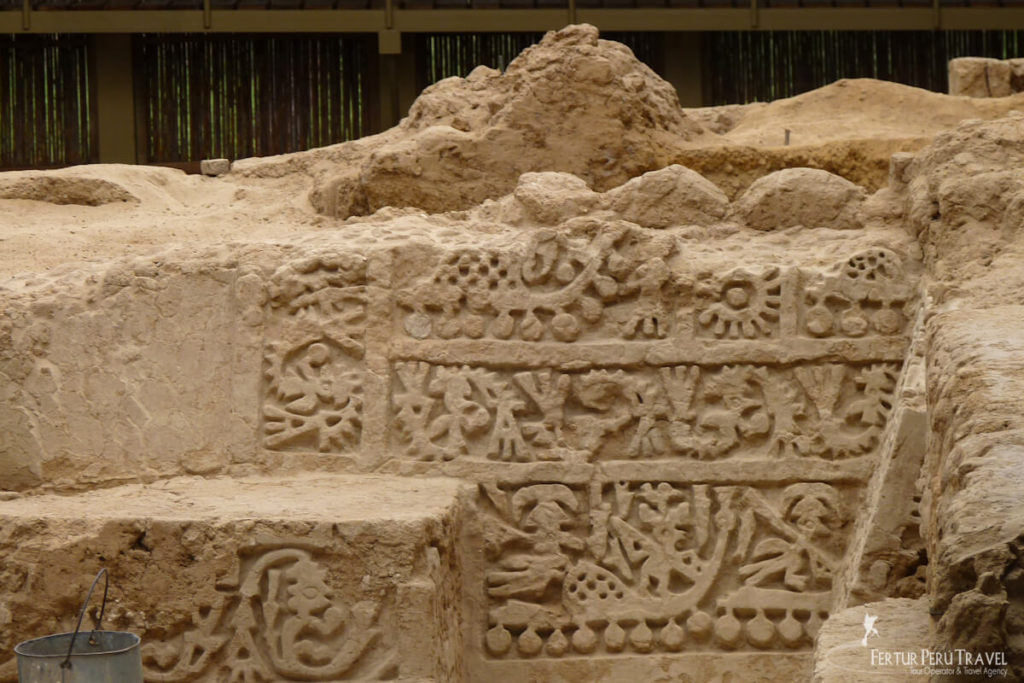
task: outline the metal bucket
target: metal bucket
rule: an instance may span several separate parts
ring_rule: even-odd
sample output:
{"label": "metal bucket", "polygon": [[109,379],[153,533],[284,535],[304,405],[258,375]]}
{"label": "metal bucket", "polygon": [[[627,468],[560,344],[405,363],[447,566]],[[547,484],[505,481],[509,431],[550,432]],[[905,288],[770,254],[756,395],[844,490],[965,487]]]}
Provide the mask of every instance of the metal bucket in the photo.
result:
{"label": "metal bucket", "polygon": [[137,635],[125,632],[99,630],[105,608],[108,584],[105,582],[103,603],[93,631],[88,635],[78,633],[93,590],[101,577],[107,578],[103,568],[94,580],[82,609],[74,632],[48,636],[23,642],[15,647],[18,665],[19,683],[143,683],[143,676],[141,658],[140,639]]}

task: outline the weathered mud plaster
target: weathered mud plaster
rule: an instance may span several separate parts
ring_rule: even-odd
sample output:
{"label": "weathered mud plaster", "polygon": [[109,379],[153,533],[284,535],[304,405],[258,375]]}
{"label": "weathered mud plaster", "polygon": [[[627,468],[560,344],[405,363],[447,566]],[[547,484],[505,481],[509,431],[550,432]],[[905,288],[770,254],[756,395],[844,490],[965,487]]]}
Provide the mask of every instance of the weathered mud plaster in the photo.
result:
{"label": "weathered mud plaster", "polygon": [[[448,500],[470,518],[447,536],[429,533],[404,566],[421,565],[458,541],[465,572],[428,579],[450,587],[440,630],[455,628],[466,679],[574,676],[576,680],[624,680],[637,670],[684,669],[715,675],[754,669],[766,680],[807,675],[814,635],[832,608],[832,590],[894,402],[915,309],[914,264],[897,234],[877,233],[848,238],[825,228],[805,239],[750,238],[733,226],[718,243],[692,240],[683,232],[594,217],[547,228],[502,227],[493,237],[468,234],[455,246],[423,235],[373,249],[346,249],[344,235],[318,235],[295,244],[241,248],[224,259],[213,253],[183,263],[172,253],[9,293],[8,411],[31,418],[7,423],[12,445],[35,439],[35,451],[6,450],[6,488],[66,491],[130,481],[153,483],[79,495],[85,564],[113,563],[128,611],[120,623],[152,642],[147,667],[151,681],[207,676],[248,664],[261,680],[385,677],[417,666],[439,675],[423,661],[384,669],[335,667],[319,648],[338,632],[341,616],[287,598],[320,573],[345,576],[346,562],[331,543],[259,543],[289,609],[310,623],[296,634],[309,661],[279,663],[271,639],[229,648],[217,634],[221,619],[249,619],[229,597],[194,614],[192,603],[145,608],[146,572],[128,562],[143,536],[183,566],[212,573],[208,585],[248,584],[238,571],[210,567],[203,554],[183,549],[184,532],[150,533],[147,520],[190,519],[196,512],[192,487],[233,500],[233,479],[186,481],[167,477],[373,470],[417,477],[364,485],[415,489],[423,476],[446,475],[473,482],[472,492]],[[33,528],[32,513],[60,499],[30,496],[6,504],[11,549]],[[7,600],[17,635],[49,628],[52,604]],[[19,559],[7,590],[52,591],[70,603],[76,582],[57,589]],[[269,483],[258,519],[273,520],[305,483]],[[97,529],[88,501],[136,500],[142,506]],[[248,556],[228,505],[211,509],[229,525],[217,556]],[[309,480],[310,496],[342,500],[362,479]],[[437,611],[408,579],[392,588],[432,615]],[[376,504],[364,528],[385,529],[396,501]],[[158,592],[188,592],[188,573],[167,579]],[[45,523],[32,542],[65,553]],[[399,620],[381,627],[381,639],[401,640]],[[348,624],[361,633],[364,615],[349,604]],[[387,565],[387,553],[367,548],[368,557]]]}
{"label": "weathered mud plaster", "polygon": [[[319,475],[315,477],[260,479],[171,479],[156,485],[129,485],[66,497],[43,495],[6,502],[0,512],[0,544],[4,549],[2,614],[8,617],[0,634],[0,647],[8,653],[29,628],[57,632],[72,630],[77,613],[74,604],[83,595],[93,570],[106,565],[113,575],[113,590],[105,618],[106,627],[145,633],[142,654],[146,682],[330,680],[461,680],[458,602],[460,574],[453,541],[461,521],[456,502],[460,483],[451,480]],[[5,659],[4,680],[14,680],[13,660]]]}
{"label": "weathered mud plaster", "polygon": [[[506,76],[486,72],[434,88],[391,142],[409,147],[338,168],[338,154],[361,158],[374,143],[361,141],[341,152],[243,163],[216,184],[294,172],[307,178],[326,213],[393,202],[366,192],[406,193],[423,209],[391,208],[343,222],[291,208],[322,229],[289,237],[170,246],[149,254],[10,279],[0,290],[0,654],[0,680],[14,678],[10,644],[59,629],[72,614],[92,571],[106,564],[118,589],[112,624],[144,636],[147,680],[724,681],[835,680],[861,602],[891,618],[913,614],[905,638],[939,647],[1004,648],[1019,668],[1022,639],[1018,449],[1022,374],[1019,225],[1021,118],[966,122],[914,155],[893,158],[889,186],[872,195],[841,178],[808,169],[766,175],[739,198],[658,152],[659,131],[681,135],[697,124],[673,108],[667,87],[589,28],[572,28],[549,37]],[[413,172],[423,150],[450,149],[429,119],[450,104],[445,125],[457,131],[530,133],[521,123],[555,103],[523,94],[534,70],[587,77],[571,100],[586,109],[609,89],[621,94],[610,129],[648,136],[652,152],[633,165],[559,167],[532,153],[506,178],[484,163],[449,183]],[[516,151],[498,137],[478,147],[477,161]],[[480,106],[470,121],[455,96],[468,88]]]}
{"label": "weathered mud plaster", "polygon": [[924,328],[924,310],[920,310],[916,323],[912,342],[895,391],[893,412],[882,439],[875,468],[866,490],[863,513],[859,516],[844,565],[836,582],[836,607],[843,607],[893,596],[917,598],[924,594],[927,565],[927,552],[921,530],[922,470],[927,434],[927,421],[925,387]]}

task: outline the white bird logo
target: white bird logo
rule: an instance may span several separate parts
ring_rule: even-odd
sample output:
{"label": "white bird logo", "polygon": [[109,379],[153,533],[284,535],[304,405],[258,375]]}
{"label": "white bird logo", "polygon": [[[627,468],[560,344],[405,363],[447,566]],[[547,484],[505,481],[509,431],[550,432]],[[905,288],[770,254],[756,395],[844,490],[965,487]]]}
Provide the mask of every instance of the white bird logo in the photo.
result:
{"label": "white bird logo", "polygon": [[861,642],[862,646],[866,647],[868,638],[870,635],[881,636],[874,625],[878,618],[878,616],[872,616],[865,612],[864,622],[863,623],[865,630],[865,634]]}

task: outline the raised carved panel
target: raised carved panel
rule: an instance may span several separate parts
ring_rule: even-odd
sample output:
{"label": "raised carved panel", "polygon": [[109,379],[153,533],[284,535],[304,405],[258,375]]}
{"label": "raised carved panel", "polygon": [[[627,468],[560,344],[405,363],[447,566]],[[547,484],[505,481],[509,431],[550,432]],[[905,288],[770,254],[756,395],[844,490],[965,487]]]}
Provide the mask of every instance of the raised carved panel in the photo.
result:
{"label": "raised carved panel", "polygon": [[914,291],[897,254],[881,247],[858,252],[824,270],[779,267],[771,265],[745,266],[719,271],[673,271],[673,257],[677,251],[672,242],[635,235],[633,231],[622,229],[602,231],[588,241],[547,230],[535,232],[524,251],[468,249],[446,253],[432,273],[396,293],[399,332],[415,339],[480,339],[535,342],[572,342],[605,339],[655,340],[675,336],[715,339],[777,339],[789,336],[855,338],[904,334],[910,315]]}
{"label": "raised carved panel", "polygon": [[595,481],[587,485],[544,483],[517,485],[482,484],[480,523],[484,529],[486,565],[483,578],[488,607],[482,636],[484,651],[493,658],[555,657],[600,654],[667,652],[698,650],[807,650],[829,609],[832,578],[843,549],[851,515],[851,490],[820,482],[802,482],[784,486],[722,486],[651,481]]}
{"label": "raised carved panel", "polygon": [[363,374],[359,357],[355,357],[337,340],[322,338],[277,354],[274,347],[267,348],[266,367],[267,393],[263,409],[265,446],[272,450],[309,450],[327,452],[350,450],[360,443],[363,401],[362,390]]}
{"label": "raised carved panel", "polygon": [[450,338],[570,342],[589,337],[652,339],[664,338],[673,324],[665,300],[671,274],[665,260],[675,249],[669,240],[634,240],[629,229],[605,229],[592,238],[573,238],[551,230],[535,231],[524,251],[467,249],[444,254],[435,271],[411,287],[396,293],[402,332],[416,339]]}
{"label": "raised carved panel", "polygon": [[699,276],[695,290],[697,301],[695,313],[697,336],[734,339],[749,338],[780,337],[780,311],[782,304],[782,276],[779,268],[773,267],[756,272],[743,268],[736,269],[723,274],[703,273]]}
{"label": "raised carved panel", "polygon": [[912,316],[907,308],[913,297],[913,288],[906,278],[900,259],[891,251],[881,247],[858,253],[835,265],[828,272],[806,272],[800,311],[800,330],[804,334],[816,337],[847,337],[854,338],[872,335],[892,335],[904,332]]}
{"label": "raised carved panel", "polygon": [[[528,660],[591,655],[695,654],[728,651],[771,654],[807,652],[831,607],[832,583],[870,463],[891,414],[914,292],[896,253],[880,248],[859,252],[823,270],[758,262],[709,271],[686,262],[673,239],[615,226],[573,234],[538,229],[521,245],[443,251],[424,271],[398,277],[411,284],[389,291],[381,274],[394,260],[322,257],[289,264],[271,277],[265,309],[262,438],[268,450],[329,453],[377,452],[395,471],[452,474],[481,481],[466,577],[475,596],[464,605],[474,625],[479,660],[509,675]],[[345,663],[374,645],[376,603],[337,604],[329,595],[307,609],[293,598],[228,592],[146,661],[154,680],[188,680],[189,667],[211,669],[224,657],[253,662],[236,680],[331,680],[349,677]],[[295,581],[315,574],[309,552],[285,549],[272,563]],[[239,585],[269,586],[271,580],[240,578]],[[340,631],[341,616],[361,631]],[[290,634],[307,634],[307,642],[287,641]]]}
{"label": "raised carved panel", "polygon": [[264,348],[264,393],[262,411],[263,444],[269,450],[294,451],[345,452],[359,447],[362,429],[366,309],[366,263],[364,258],[348,255],[306,259],[283,267],[273,275],[269,289],[267,339]]}
{"label": "raised carved panel", "polygon": [[[432,274],[389,295],[397,317],[392,321],[370,321],[366,259],[356,256],[315,256],[283,266],[269,281],[264,351],[263,444],[267,450],[342,453],[360,450],[363,435],[368,325],[397,325],[398,338],[391,345],[369,350],[378,374],[389,364],[392,377],[376,392],[389,392],[390,416],[390,444],[424,462],[465,458],[517,462],[686,457],[700,459],[789,456],[834,459],[863,455],[873,450],[890,408],[897,349],[913,302],[912,290],[897,254],[881,247],[859,252],[823,271],[766,265],[742,266],[723,271],[676,271],[676,243],[622,227],[604,228],[588,236],[538,230],[522,249],[465,249],[444,253]],[[544,344],[545,354],[530,352],[536,342]]]}
{"label": "raised carved panel", "polygon": [[478,652],[495,670],[518,676],[525,661],[567,657],[740,651],[778,654],[807,652],[831,607],[832,577],[842,556],[868,466],[889,419],[915,297],[898,256],[885,248],[858,252],[826,269],[753,263],[708,271],[686,261],[678,250],[630,230],[600,232],[588,239],[538,231],[523,251],[459,251],[443,256],[435,271],[396,294],[389,405],[390,453],[493,482],[481,484],[473,567]]}
{"label": "raised carved panel", "polygon": [[243,562],[237,578],[227,576],[211,604],[197,604],[190,623],[175,635],[143,645],[143,659],[146,680],[167,683],[189,683],[199,679],[251,683],[282,681],[331,681],[348,679],[355,665],[377,646],[381,635],[378,619],[382,603],[373,600],[345,601],[328,581],[327,568],[307,549],[283,547],[261,552]]}
{"label": "raised carved panel", "polygon": [[395,363],[392,408],[397,440],[409,455],[426,461],[471,458],[516,462],[682,457],[710,460],[732,457],[812,457],[834,459],[862,455],[874,449],[890,411],[898,367],[892,363],[861,364],[806,364],[793,367],[746,365],[709,366],[687,365],[633,369],[599,369],[562,372],[552,368],[518,371],[438,365],[412,361]]}

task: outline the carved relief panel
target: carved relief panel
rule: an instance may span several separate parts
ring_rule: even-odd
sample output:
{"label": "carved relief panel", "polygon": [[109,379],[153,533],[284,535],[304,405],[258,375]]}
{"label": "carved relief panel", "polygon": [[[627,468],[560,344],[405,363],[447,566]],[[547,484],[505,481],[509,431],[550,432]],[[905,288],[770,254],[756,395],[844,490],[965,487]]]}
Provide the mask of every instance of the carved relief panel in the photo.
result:
{"label": "carved relief panel", "polygon": [[378,680],[395,667],[386,651],[381,651],[382,630],[378,624],[382,600],[348,600],[330,583],[327,567],[307,548],[277,547],[241,558],[238,577],[225,577],[212,602],[197,604],[190,623],[176,635],[143,645],[143,659],[146,681],[185,683],[200,680],[219,680],[243,683],[270,683],[276,681],[330,681],[351,679]]}
{"label": "carved relief panel", "polygon": [[780,337],[780,311],[782,304],[782,275],[779,268],[771,267],[757,271],[741,268],[719,275],[708,272],[699,274],[696,289],[697,305],[695,311],[697,336],[736,339],[751,338]]}
{"label": "carved relief panel", "polygon": [[623,226],[605,225],[572,233],[536,230],[520,245],[459,248],[408,262],[421,264],[394,289],[370,288],[365,260],[311,259],[276,272],[267,311],[262,442],[270,450],[340,453],[377,451],[389,472],[452,474],[481,482],[466,588],[467,631],[481,662],[513,677],[523,662],[575,656],[738,652],[771,654],[807,652],[831,607],[832,584],[871,462],[889,420],[914,305],[914,286],[897,254],[881,247],[858,251],[825,270],[768,263],[737,264],[713,270],[688,262],[673,238]]}
{"label": "carved relief panel", "polygon": [[635,339],[665,338],[673,324],[667,299],[671,275],[665,259],[675,250],[670,240],[639,240],[626,228],[605,229],[592,238],[568,236],[549,229],[534,232],[524,252],[471,249],[452,252],[443,257],[434,272],[412,287],[395,293],[402,332],[415,339],[450,338],[569,342],[596,337]]}
{"label": "carved relief panel", "polygon": [[422,460],[483,459],[517,462],[679,457],[712,460],[730,457],[816,457],[832,459],[863,455],[875,447],[890,411],[898,367],[895,363],[853,364],[805,364],[792,367],[743,365],[715,366],[688,365],[634,369],[603,369],[563,372],[550,368],[517,372],[466,366],[442,366],[419,362],[399,362],[393,368],[392,408],[397,440],[407,454]]}
{"label": "carved relief panel", "polygon": [[649,481],[596,480],[584,485],[545,483],[514,485],[482,484],[481,523],[487,561],[483,579],[488,605],[482,645],[492,658],[556,657],[591,654],[643,653],[717,649],[791,650],[809,648],[820,624],[828,615],[832,577],[845,545],[855,491],[823,482],[802,482],[788,485],[726,486]]}
{"label": "carved relief panel", "polygon": [[397,333],[416,339],[478,339],[536,342],[571,342],[618,339],[648,341],[681,336],[712,339],[778,339],[788,336],[813,338],[887,336],[905,334],[914,296],[900,258],[889,249],[875,248],[859,252],[823,271],[770,265],[743,266],[721,271],[679,269],[678,249],[671,241],[638,234],[634,229],[605,229],[590,238],[569,236],[549,230],[535,231],[524,251],[468,249],[443,254],[433,271],[395,294]]}
{"label": "carved relief panel", "polygon": [[[366,258],[355,256],[313,257],[284,266],[270,280],[264,350],[263,445],[268,450],[348,454],[362,447],[368,363],[379,369],[374,377],[386,383],[374,395],[392,447],[424,462],[467,458],[515,462],[684,457],[702,459],[773,456],[847,458],[871,452],[891,406],[891,391],[913,292],[896,254],[883,248],[857,253],[826,271],[747,265],[724,271],[675,271],[676,244],[623,227],[604,228],[589,235],[572,236],[549,230],[536,231],[522,250],[465,249],[441,255],[434,271],[413,286],[391,292],[394,321],[369,320]],[[393,326],[391,346],[366,347],[367,325]],[[527,350],[533,342],[565,348],[550,360]],[[789,361],[795,348],[805,361]],[[735,344],[765,344],[755,350]]]}
{"label": "carved relief panel", "polygon": [[523,663],[578,656],[695,654],[728,651],[776,655],[806,653],[830,609],[833,575],[841,562],[866,472],[891,415],[914,299],[912,285],[895,253],[882,249],[863,250],[824,270],[756,263],[709,271],[685,262],[677,248],[659,246],[628,230],[583,238],[538,231],[523,252],[459,252],[443,255],[433,272],[395,295],[395,346],[390,360],[389,453],[482,478],[471,556],[482,558],[469,573],[478,593],[467,603],[477,613],[466,637],[474,640],[486,673],[520,676],[547,671]]}
{"label": "carved relief panel", "polygon": [[856,254],[825,272],[813,272],[804,274],[803,295],[800,308],[800,333],[820,338],[831,337],[857,338],[872,335],[892,335],[904,332],[912,317],[908,306],[913,300],[913,287],[906,277],[899,257],[888,249],[878,248]]}
{"label": "carved relief panel", "polygon": [[315,257],[281,267],[271,279],[268,307],[267,340],[264,347],[264,393],[262,411],[263,444],[266,449],[284,451],[346,452],[358,447],[362,434],[366,306],[366,261],[361,257],[347,255],[334,257]]}

